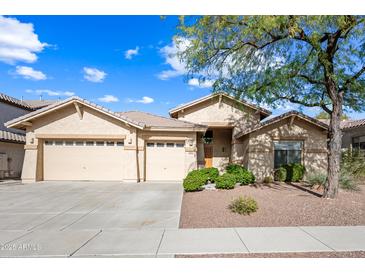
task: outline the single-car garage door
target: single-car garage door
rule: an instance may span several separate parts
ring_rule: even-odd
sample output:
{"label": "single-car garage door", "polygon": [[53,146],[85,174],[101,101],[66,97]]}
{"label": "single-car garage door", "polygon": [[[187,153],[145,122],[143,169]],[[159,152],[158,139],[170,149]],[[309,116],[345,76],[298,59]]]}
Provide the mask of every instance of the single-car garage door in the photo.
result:
{"label": "single-car garage door", "polygon": [[147,142],[146,147],[146,180],[169,180],[174,181],[183,179],[184,175],[185,151],[183,142],[167,142],[160,141],[156,142]]}
{"label": "single-car garage door", "polygon": [[44,143],[43,163],[44,161],[43,180],[80,180],[103,181],[122,181],[124,173],[123,171],[124,159],[123,155],[124,151],[124,143],[123,141],[73,140],[45,140]]}

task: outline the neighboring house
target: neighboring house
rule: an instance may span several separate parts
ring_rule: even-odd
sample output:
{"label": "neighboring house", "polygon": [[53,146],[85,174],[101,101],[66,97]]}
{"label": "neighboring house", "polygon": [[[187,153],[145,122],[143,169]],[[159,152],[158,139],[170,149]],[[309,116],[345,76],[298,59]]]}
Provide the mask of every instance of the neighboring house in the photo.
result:
{"label": "neighboring house", "polygon": [[26,130],[25,154],[22,177],[24,182],[63,180],[77,180],[148,181],[153,180],[174,181],[183,179],[187,172],[196,168],[213,166],[223,170],[227,164],[231,162],[243,164],[253,171],[259,181],[272,174],[275,167],[290,162],[304,163],[309,171],[325,171],[327,164],[327,125],[297,112],[292,112],[261,122],[271,114],[269,111],[252,104],[234,98],[223,93],[215,93],[171,110],[168,118],[138,111],[124,112],[114,112],[78,97],[73,97],[12,120],[5,124],[10,128]]}
{"label": "neighboring house", "polygon": [[360,119],[362,120],[351,120],[343,121],[342,124],[343,137],[342,138],[342,148],[354,148],[358,149],[365,150],[365,119]]}
{"label": "neighboring house", "polygon": [[0,93],[0,179],[8,177],[19,177],[21,173],[23,163],[25,138],[25,131],[20,129],[10,129],[5,127],[4,123],[11,119],[24,115],[39,108],[40,105],[44,105],[46,103],[38,100],[33,102],[39,104],[37,107],[30,102],[22,101],[2,93]]}
{"label": "neighboring house", "polygon": [[[345,120],[341,121],[342,135],[342,148],[345,149],[351,148],[365,150],[365,119],[360,119],[358,120]],[[329,119],[318,119],[322,122],[328,125],[329,123]]]}

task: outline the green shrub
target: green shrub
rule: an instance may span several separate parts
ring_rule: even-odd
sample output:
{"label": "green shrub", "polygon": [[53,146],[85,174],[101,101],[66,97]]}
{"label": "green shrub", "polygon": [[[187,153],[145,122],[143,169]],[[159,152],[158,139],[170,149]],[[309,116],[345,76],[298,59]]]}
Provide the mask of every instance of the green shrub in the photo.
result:
{"label": "green shrub", "polygon": [[238,173],[242,171],[243,170],[247,170],[246,168],[240,165],[236,164],[228,164],[226,167],[226,172],[232,174]]}
{"label": "green shrub", "polygon": [[315,186],[325,186],[327,178],[327,175],[323,173],[315,172],[316,173],[309,174],[307,177],[308,184],[312,187]]}
{"label": "green shrub", "polygon": [[210,168],[206,168],[200,169],[197,171],[203,176],[205,176],[207,181],[209,181],[214,182],[219,175],[219,172],[217,168],[211,167]]}
{"label": "green shrub", "polygon": [[255,182],[255,177],[251,171],[245,170],[243,170],[236,174],[232,174],[235,176],[236,180],[236,182],[241,184],[242,185],[246,185],[251,184]]}
{"label": "green shrub", "polygon": [[293,164],[284,165],[283,167],[285,168],[287,173],[286,177],[286,181],[289,182],[297,182],[303,179],[305,171],[305,167],[302,165],[297,163],[293,163]]}
{"label": "green shrub", "polygon": [[352,175],[346,172],[341,172],[340,177],[339,184],[340,188],[347,190],[355,191],[359,190],[359,189],[358,185],[356,181]]}
{"label": "green shrub", "polygon": [[282,182],[286,181],[287,176],[287,172],[286,168],[282,167],[281,167],[277,169],[276,169],[274,173],[274,180],[277,181]]}
{"label": "green shrub", "polygon": [[184,180],[183,183],[184,190],[188,192],[191,191],[198,191],[203,189],[204,184],[205,184],[209,181],[214,182],[219,175],[219,172],[217,168],[204,168],[202,169],[190,171]]}
{"label": "green shrub", "polygon": [[234,175],[236,178],[236,182],[242,184],[240,185],[245,185],[254,183],[255,181],[255,177],[252,172],[248,170],[244,167],[236,164],[229,164],[226,168],[227,173],[230,174]]}
{"label": "green shrub", "polygon": [[188,176],[184,179],[183,184],[184,189],[186,192],[197,191],[202,190],[206,182],[206,177],[197,172],[192,172],[187,175]]}
{"label": "green shrub", "polygon": [[264,176],[263,183],[268,184],[274,183],[272,182],[274,181],[272,177],[273,176],[266,176],[265,178]]}
{"label": "green shrub", "polygon": [[252,213],[257,211],[258,207],[257,203],[253,198],[249,197],[243,197],[241,196],[231,201],[230,205],[229,203],[229,208],[232,212],[237,213],[243,215],[249,215]]}
{"label": "green shrub", "polygon": [[235,175],[227,173],[225,173],[217,178],[215,182],[216,184],[216,188],[219,189],[232,189],[234,188],[236,183],[236,179]]}

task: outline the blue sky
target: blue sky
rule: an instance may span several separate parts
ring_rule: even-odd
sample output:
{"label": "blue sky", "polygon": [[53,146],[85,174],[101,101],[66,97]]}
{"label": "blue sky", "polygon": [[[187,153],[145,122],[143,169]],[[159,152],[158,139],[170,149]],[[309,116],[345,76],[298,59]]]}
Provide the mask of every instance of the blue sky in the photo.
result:
{"label": "blue sky", "polygon": [[[61,99],[73,94],[95,102],[116,111],[141,110],[167,116],[170,108],[211,93],[208,83],[202,86],[192,79],[189,83],[184,76],[184,69],[177,59],[168,55],[176,51],[172,39],[176,31],[177,17],[172,16],[162,19],[158,16],[10,16],[0,17],[0,31],[8,34],[0,39],[0,91],[18,98],[37,99],[41,96],[45,99]],[[272,112],[278,114],[296,108],[293,104],[287,104]],[[319,111],[304,109],[305,113],[313,115]],[[365,115],[351,115],[359,119]]]}

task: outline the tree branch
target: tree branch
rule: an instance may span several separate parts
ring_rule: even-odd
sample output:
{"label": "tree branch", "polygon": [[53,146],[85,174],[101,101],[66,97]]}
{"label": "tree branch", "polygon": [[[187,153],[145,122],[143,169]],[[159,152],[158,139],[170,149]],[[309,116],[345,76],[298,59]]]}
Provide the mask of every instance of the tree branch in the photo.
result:
{"label": "tree branch", "polygon": [[316,80],[307,75],[301,74],[296,75],[301,78],[307,79],[306,80],[310,83],[316,85],[324,85],[325,83],[319,80]]}
{"label": "tree branch", "polygon": [[353,82],[357,80],[365,71],[365,67],[364,65],[361,69],[350,78],[347,79],[344,84],[339,90],[342,91],[346,91],[349,85]]}

